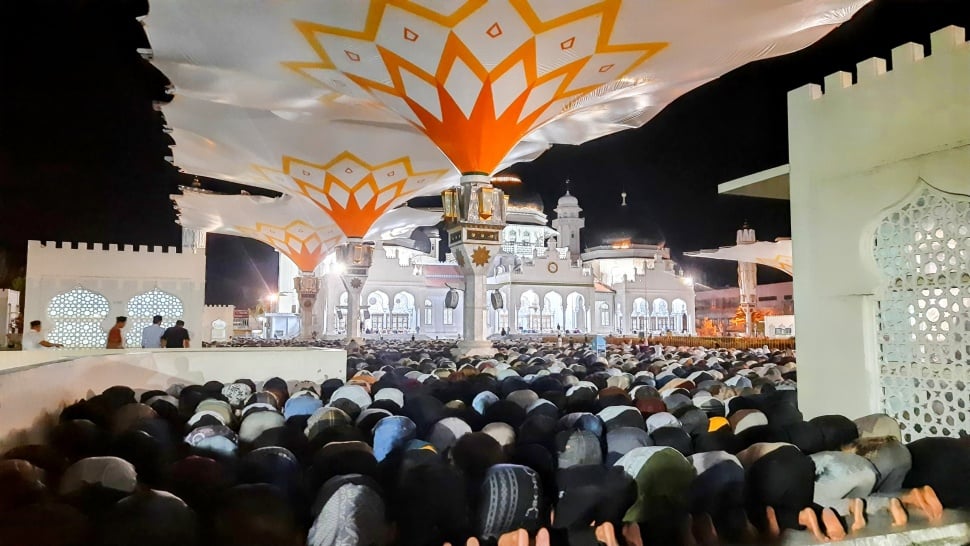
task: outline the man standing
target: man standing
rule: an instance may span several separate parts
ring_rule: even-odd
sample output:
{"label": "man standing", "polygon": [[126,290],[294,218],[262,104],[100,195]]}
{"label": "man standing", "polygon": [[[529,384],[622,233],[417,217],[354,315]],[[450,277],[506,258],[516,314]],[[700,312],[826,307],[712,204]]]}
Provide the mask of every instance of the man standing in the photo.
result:
{"label": "man standing", "polygon": [[62,348],[63,344],[52,343],[46,340],[41,332],[41,320],[35,320],[30,322],[30,329],[22,335],[22,350],[38,350],[46,348]]}
{"label": "man standing", "polygon": [[175,326],[167,328],[161,337],[161,346],[165,348],[189,348],[190,339],[189,332],[185,329],[183,320],[177,320]]}
{"label": "man standing", "polygon": [[122,334],[122,330],[126,325],[127,317],[123,316],[116,317],[116,322],[109,332],[107,342],[106,348],[111,349],[124,349],[124,339]]}
{"label": "man standing", "polygon": [[141,348],[161,348],[161,338],[165,331],[165,330],[161,325],[163,318],[161,315],[154,315],[152,324],[143,328],[142,335]]}

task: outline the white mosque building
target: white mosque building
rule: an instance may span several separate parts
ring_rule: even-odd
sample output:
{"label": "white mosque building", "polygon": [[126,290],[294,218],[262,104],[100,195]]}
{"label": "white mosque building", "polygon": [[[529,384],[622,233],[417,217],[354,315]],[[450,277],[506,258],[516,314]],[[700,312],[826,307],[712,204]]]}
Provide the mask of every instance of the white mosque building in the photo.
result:
{"label": "white mosque building", "polygon": [[[641,227],[648,223],[648,212],[626,203],[627,193],[623,193],[616,212],[595,229],[586,226],[578,200],[568,192],[559,199],[551,225],[538,195],[526,193],[520,180],[513,176],[496,176],[492,182],[510,195],[506,227],[502,233],[502,252],[493,259],[487,283],[491,303],[486,320],[490,335],[580,333],[585,334],[694,333],[694,289],[692,279],[683,275],[659,237]],[[374,258],[361,298],[364,337],[458,338],[462,330],[461,298],[464,281],[454,257],[444,248],[437,227],[426,227],[407,233],[392,234],[392,238],[376,242]],[[339,277],[339,264],[331,256],[315,272],[324,279],[325,288],[319,294],[313,316],[314,332],[318,338],[341,338],[346,331],[347,293]],[[298,300],[292,283],[298,268],[281,253],[279,272],[279,311],[296,313]],[[459,297],[457,309],[447,307],[446,298],[452,290]],[[295,331],[278,330],[267,334],[284,338],[296,335]],[[298,318],[289,323],[298,328]]]}

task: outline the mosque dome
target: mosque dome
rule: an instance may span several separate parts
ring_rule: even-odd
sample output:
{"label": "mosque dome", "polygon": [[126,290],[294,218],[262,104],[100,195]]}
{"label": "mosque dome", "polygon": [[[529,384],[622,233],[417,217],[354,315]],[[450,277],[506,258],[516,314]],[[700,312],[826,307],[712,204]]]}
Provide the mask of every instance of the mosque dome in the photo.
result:
{"label": "mosque dome", "polygon": [[635,245],[663,245],[665,238],[662,232],[653,220],[653,215],[647,204],[631,201],[627,193],[623,192],[620,196],[620,201],[617,206],[606,209],[596,215],[595,221],[589,222],[583,233],[584,246],[588,249],[599,246],[611,246],[617,248],[625,248]]}
{"label": "mosque dome", "polygon": [[492,178],[492,184],[497,188],[502,190],[509,198],[507,213],[507,219],[508,223],[525,224],[546,225],[548,221],[544,211],[544,204],[541,197],[537,192],[529,190],[518,176],[510,173],[503,173]]}
{"label": "mosque dome", "polygon": [[565,194],[561,197],[559,199],[557,203],[557,208],[579,207],[578,199],[576,197],[569,193],[568,188]]}

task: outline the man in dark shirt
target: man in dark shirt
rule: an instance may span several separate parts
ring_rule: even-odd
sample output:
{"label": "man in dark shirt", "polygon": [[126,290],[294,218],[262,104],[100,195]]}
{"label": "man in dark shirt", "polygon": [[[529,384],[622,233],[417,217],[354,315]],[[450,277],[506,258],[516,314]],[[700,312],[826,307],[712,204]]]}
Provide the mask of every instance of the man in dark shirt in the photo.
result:
{"label": "man in dark shirt", "polygon": [[177,320],[175,326],[167,328],[161,337],[161,346],[165,348],[189,348],[190,338],[188,331],[184,327],[184,320]]}

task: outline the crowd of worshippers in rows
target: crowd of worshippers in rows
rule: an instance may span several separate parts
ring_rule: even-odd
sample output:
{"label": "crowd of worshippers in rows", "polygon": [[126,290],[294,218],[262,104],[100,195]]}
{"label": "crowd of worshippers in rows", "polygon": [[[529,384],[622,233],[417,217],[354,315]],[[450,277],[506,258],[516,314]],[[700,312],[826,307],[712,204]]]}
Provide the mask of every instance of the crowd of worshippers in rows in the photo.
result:
{"label": "crowd of worshippers in rows", "polygon": [[298,381],[242,379],[145,391],[118,385],[62,409],[46,443],[13,448],[0,460],[0,543],[18,545],[190,546],[509,545],[643,545],[772,543],[791,530],[809,531],[820,541],[841,539],[863,529],[871,516],[902,527],[911,517],[940,524],[944,508],[970,507],[970,444],[965,439],[924,438],[905,445],[899,425],[885,414],[853,420],[835,414],[804,421],[796,405],[796,363],[791,353],[640,346],[611,347],[601,355],[584,346],[565,348],[541,344],[502,346],[493,358],[451,359],[444,344],[386,344],[348,354],[348,380]]}

